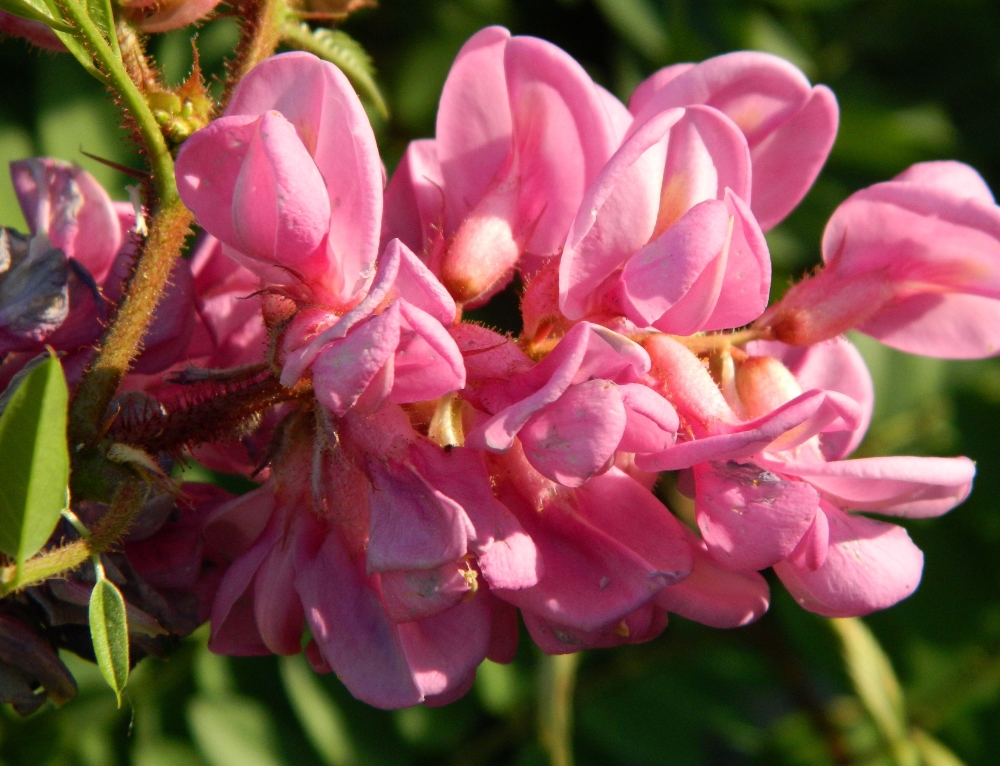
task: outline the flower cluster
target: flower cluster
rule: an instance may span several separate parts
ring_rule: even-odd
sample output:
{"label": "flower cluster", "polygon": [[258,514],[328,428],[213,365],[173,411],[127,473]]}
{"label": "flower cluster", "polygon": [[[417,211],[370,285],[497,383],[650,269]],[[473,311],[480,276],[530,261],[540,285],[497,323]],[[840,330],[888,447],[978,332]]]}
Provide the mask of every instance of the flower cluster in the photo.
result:
{"label": "flower cluster", "polygon": [[[191,390],[266,391],[272,403],[228,443],[189,437],[199,461],[264,479],[258,489],[207,510],[196,535],[215,566],[227,568],[210,602],[213,651],[234,655],[305,653],[317,672],[335,672],[355,696],[381,708],[446,703],[467,692],[483,658],[509,662],[516,648],[519,612],[533,640],[548,654],[647,641],[665,629],[669,612],[719,628],[748,624],[767,611],[770,588],[760,572],[770,567],[803,608],[828,616],[861,616],[910,596],[919,583],[924,559],[903,528],[867,515],[925,518],[945,513],[969,495],[975,468],[966,458],[892,457],[849,459],[871,420],[874,389],[860,354],[841,333],[854,328],[904,351],[942,357],[983,357],[1000,351],[1000,210],[976,171],[954,162],[926,163],[851,197],[836,210],[823,239],[824,266],[768,308],[771,270],[765,235],[806,195],[833,145],[839,116],[833,93],[774,55],[744,52],[662,69],[639,86],[626,108],[558,47],[493,26],[474,35],[460,51],[443,88],[434,139],[412,142],[388,184],[366,113],[342,72],[307,53],[285,53],[262,62],[238,84],[224,115],[186,140],[176,160],[178,190],[206,233],[193,261],[179,265],[168,307],[147,347],[148,366],[128,378],[116,438],[149,447],[187,406],[224,407]],[[45,342],[85,355],[94,333],[57,345],[68,313],[98,311],[134,219],[115,209],[82,171],[33,160],[14,169],[32,237],[6,235],[0,298],[5,344],[26,360]],[[520,337],[505,335],[461,317],[513,285],[522,284]]]}

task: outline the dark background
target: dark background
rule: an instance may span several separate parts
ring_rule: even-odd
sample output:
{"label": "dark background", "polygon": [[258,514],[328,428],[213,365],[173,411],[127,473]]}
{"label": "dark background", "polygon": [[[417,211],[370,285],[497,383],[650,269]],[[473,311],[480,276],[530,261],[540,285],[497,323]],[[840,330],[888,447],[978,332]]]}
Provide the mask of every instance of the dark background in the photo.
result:
{"label": "dark background", "polygon": [[[841,131],[826,169],[801,207],[769,236],[777,293],[816,262],[823,224],[837,204],[854,190],[894,175],[915,161],[954,157],[975,165],[995,189],[1000,178],[1000,5],[982,0],[774,0],[763,2],[640,0],[384,0],[379,8],[359,12],[343,27],[370,51],[393,116],[375,126],[390,171],[410,138],[432,135],[437,98],[451,60],[467,36],[493,22],[555,42],[581,61],[594,78],[624,100],[641,79],[662,65],[749,47],[781,54],[836,91],[842,110]],[[47,708],[24,722],[7,709],[0,716],[0,763],[14,765],[258,766],[330,764],[544,764],[534,722],[537,654],[526,639],[513,666],[484,665],[472,693],[449,708],[380,712],[353,701],[335,679],[306,673],[301,658],[231,660],[207,654],[202,635],[190,638],[169,662],[147,660],[134,672],[122,711],[93,666],[74,662],[82,693],[62,710]],[[827,621],[799,609],[774,580],[771,612],[754,627],[719,632],[676,618],[659,639],[643,646],[588,653],[582,660],[576,697],[577,764],[782,764],[808,766],[840,763],[895,764],[847,678],[836,639]],[[866,620],[892,660],[904,686],[910,720],[944,742],[966,764],[1000,764],[1000,451],[1000,365],[995,361],[949,363],[907,356],[858,337],[877,385],[877,416],[859,454],[968,454],[978,462],[979,474],[972,499],[943,519],[905,524],[926,555],[925,581],[912,599]],[[124,177],[80,155],[79,150],[138,166],[116,126],[115,108],[71,58],[33,51],[19,40],[0,41],[0,161],[41,153],[80,162],[118,198],[124,199]],[[197,41],[206,70],[217,73],[237,34],[233,18],[221,18],[201,27]],[[190,29],[154,38],[152,45],[168,78],[179,81],[190,63]],[[25,228],[8,182],[0,183],[0,224]],[[955,766],[945,759],[927,766]]]}

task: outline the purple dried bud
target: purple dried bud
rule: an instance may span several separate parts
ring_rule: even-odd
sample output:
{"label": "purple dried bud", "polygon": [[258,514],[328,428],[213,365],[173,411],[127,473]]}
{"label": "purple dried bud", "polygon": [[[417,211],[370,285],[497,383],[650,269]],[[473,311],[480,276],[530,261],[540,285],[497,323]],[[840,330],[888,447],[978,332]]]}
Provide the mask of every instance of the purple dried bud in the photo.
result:
{"label": "purple dried bud", "polygon": [[43,340],[62,324],[69,312],[69,262],[64,252],[52,246],[46,234],[40,231],[31,239],[5,227],[0,230],[0,346],[3,352],[28,349]]}

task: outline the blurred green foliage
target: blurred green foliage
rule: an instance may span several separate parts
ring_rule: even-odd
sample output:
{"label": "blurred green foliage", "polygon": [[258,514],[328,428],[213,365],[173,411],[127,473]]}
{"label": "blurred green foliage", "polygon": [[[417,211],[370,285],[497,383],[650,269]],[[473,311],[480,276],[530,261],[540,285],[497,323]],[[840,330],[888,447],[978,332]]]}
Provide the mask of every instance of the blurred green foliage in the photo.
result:
{"label": "blurred green foliage", "polygon": [[[484,25],[498,23],[551,40],[580,60],[594,78],[624,99],[641,79],[661,65],[756,47],[785,56],[837,93],[842,109],[841,131],[828,166],[803,204],[769,236],[777,293],[816,261],[823,224],[837,204],[853,190],[892,176],[918,160],[953,157],[975,165],[995,189],[1000,183],[1000,4],[983,0],[382,0],[381,8],[358,13],[344,27],[372,54],[392,116],[375,124],[390,170],[411,138],[432,135],[437,99],[451,60],[465,39]],[[448,708],[381,712],[352,700],[335,678],[308,672],[301,658],[222,659],[206,652],[204,631],[184,643],[169,661],[146,660],[134,670],[121,712],[95,666],[71,659],[81,695],[61,710],[47,708],[23,722],[7,709],[0,716],[0,762],[9,766],[235,766],[385,764],[543,764],[535,726],[537,654],[525,639],[512,666],[484,665],[469,696]],[[675,618],[662,637],[646,645],[586,654],[581,664],[575,706],[576,763],[679,766],[897,764],[866,698],[855,693],[830,622],[801,610],[774,580],[772,610],[758,624],[735,631],[716,631]],[[977,486],[969,502],[941,520],[905,522],[926,557],[924,583],[913,598],[866,621],[887,653],[901,682],[906,721],[924,732],[915,738],[927,766],[955,766],[943,743],[966,764],[986,766],[1000,762],[1000,395],[1000,361],[949,363],[907,356],[857,336],[877,384],[877,416],[859,454],[968,454],[979,463]],[[79,148],[125,165],[139,162],[116,126],[117,112],[72,58],[34,51],[18,40],[0,42],[0,160],[44,153],[81,163],[122,200],[125,178],[80,154]],[[223,17],[200,28],[197,39],[203,69],[217,75],[236,37],[235,20]],[[169,81],[182,80],[192,59],[189,29],[154,38],[152,46]],[[0,223],[25,228],[9,185],[0,183]],[[494,311],[497,324],[511,319]]]}

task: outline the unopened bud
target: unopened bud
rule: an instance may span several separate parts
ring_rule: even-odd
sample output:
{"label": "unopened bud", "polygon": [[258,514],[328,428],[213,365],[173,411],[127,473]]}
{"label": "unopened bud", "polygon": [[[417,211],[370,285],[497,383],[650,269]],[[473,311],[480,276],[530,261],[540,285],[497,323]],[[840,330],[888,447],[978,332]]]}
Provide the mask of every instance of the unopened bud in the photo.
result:
{"label": "unopened bud", "polygon": [[795,377],[782,362],[773,357],[750,357],[736,363],[735,374],[736,389],[747,417],[751,419],[762,417],[790,401],[802,393],[802,389]]}
{"label": "unopened bud", "polygon": [[892,284],[878,274],[867,274],[842,278],[827,269],[791,287],[779,303],[773,306],[755,323],[758,328],[768,328],[774,339],[796,346],[810,345],[830,339],[862,325],[893,298]]}
{"label": "unopened bud", "polygon": [[459,227],[442,262],[442,281],[456,300],[463,304],[469,303],[487,294],[502,280],[510,275],[521,253],[521,247],[512,228],[517,196],[516,186],[508,189],[491,193],[484,197]]}

